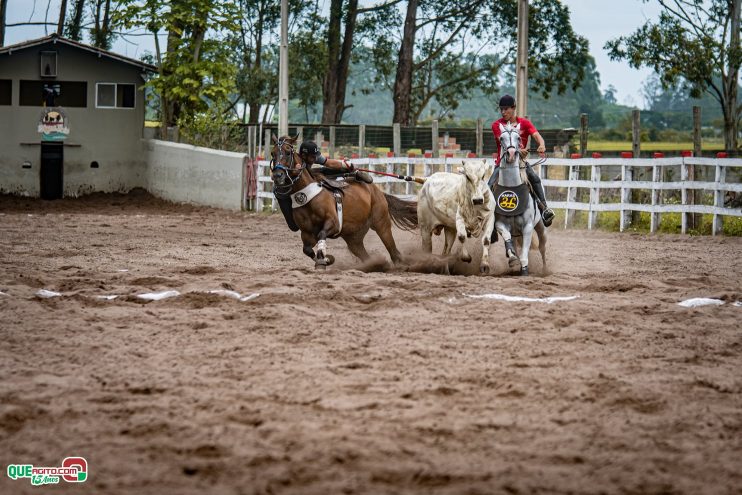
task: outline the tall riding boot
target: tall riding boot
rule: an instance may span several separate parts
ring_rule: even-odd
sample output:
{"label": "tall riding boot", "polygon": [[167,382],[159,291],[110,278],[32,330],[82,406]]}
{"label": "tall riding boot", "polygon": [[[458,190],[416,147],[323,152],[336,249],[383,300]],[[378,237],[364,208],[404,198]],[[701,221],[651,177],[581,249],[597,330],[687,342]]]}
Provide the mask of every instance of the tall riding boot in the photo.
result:
{"label": "tall riding boot", "polygon": [[537,198],[537,205],[540,210],[543,221],[545,227],[549,227],[551,224],[555,215],[553,211],[547,205],[544,190],[540,179],[529,165],[526,170],[529,181],[531,183],[532,189]]}
{"label": "tall riding boot", "polygon": [[291,231],[295,232],[301,229],[297,226],[293,217],[293,213],[292,202],[291,197],[283,196],[280,197],[276,196],[280,209],[284,216],[288,226]]}
{"label": "tall riding boot", "polygon": [[555,215],[553,211],[547,206],[544,193],[542,184],[539,182],[538,184],[534,185],[533,189],[538,198],[538,206],[542,216],[543,222],[545,227],[549,227],[552,223],[553,219]]}

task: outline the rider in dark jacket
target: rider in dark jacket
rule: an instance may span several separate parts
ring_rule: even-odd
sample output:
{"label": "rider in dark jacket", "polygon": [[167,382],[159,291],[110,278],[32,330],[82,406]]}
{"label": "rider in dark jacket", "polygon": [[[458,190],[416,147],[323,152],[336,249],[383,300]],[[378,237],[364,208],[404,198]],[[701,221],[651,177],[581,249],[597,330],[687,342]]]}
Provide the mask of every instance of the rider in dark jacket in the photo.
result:
{"label": "rider in dark jacket", "polygon": [[[321,154],[317,145],[312,141],[305,141],[300,145],[299,152],[302,162],[312,169],[330,177],[345,174],[361,182],[372,184],[373,180],[367,173],[355,169],[352,163],[345,160],[328,159]],[[291,231],[298,231],[299,229],[293,218],[291,196],[275,196],[278,202],[281,210]],[[319,167],[313,165],[320,165]]]}

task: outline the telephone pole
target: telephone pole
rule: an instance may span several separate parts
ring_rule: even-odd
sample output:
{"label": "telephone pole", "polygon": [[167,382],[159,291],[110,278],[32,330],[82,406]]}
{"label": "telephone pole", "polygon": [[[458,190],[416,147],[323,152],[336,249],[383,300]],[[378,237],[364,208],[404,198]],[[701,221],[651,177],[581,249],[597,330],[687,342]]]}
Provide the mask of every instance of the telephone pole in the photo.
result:
{"label": "telephone pole", "polygon": [[516,98],[517,114],[522,117],[527,117],[528,68],[528,0],[518,0],[518,17],[516,74]]}

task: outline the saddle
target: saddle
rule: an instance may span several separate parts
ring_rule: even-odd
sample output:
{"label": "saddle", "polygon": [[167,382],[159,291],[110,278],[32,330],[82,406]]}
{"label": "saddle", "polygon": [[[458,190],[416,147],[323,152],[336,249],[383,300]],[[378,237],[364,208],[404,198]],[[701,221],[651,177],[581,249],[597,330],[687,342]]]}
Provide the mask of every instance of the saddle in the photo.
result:
{"label": "saddle", "polygon": [[495,205],[495,214],[506,216],[516,216],[522,214],[525,210],[528,204],[528,197],[530,190],[528,183],[523,183],[518,186],[512,187],[503,186],[496,184],[494,189]]}

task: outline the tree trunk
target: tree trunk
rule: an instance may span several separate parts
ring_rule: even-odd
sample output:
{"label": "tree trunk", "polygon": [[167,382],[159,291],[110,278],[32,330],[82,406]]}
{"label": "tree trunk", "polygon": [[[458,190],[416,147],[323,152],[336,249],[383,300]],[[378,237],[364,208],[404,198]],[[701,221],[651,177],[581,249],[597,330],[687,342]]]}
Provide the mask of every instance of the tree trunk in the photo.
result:
{"label": "tree trunk", "polygon": [[76,0],[74,6],[73,14],[71,22],[68,24],[67,29],[66,36],[70,39],[77,41],[82,41],[81,30],[82,20],[85,0]]}
{"label": "tree trunk", "polygon": [[0,46],[4,46],[5,29],[6,19],[6,14],[7,0],[0,0]]}
{"label": "tree trunk", "polygon": [[336,84],[336,107],[334,123],[340,123],[345,109],[347,108],[345,104],[345,99],[350,62],[353,43],[353,38],[356,25],[358,5],[358,0],[350,0],[348,10],[348,14],[346,22],[342,49],[338,66],[338,78]]}
{"label": "tree trunk", "polygon": [[67,6],[67,0],[61,0],[59,19],[58,24],[57,31],[57,35],[62,36],[64,28]]}
{"label": "tree trunk", "polygon": [[322,123],[335,123],[336,106],[337,98],[336,92],[337,88],[337,83],[338,55],[340,51],[340,27],[342,12],[342,0],[332,0],[330,8],[330,22],[328,28],[327,40],[328,52],[328,64],[323,83],[323,106]]}
{"label": "tree trunk", "polygon": [[729,63],[726,80],[722,82],[725,94],[724,127],[725,149],[731,155],[737,152],[738,117],[739,113],[737,108],[738,94],[738,85],[740,65],[740,50],[740,30],[741,0],[733,0],[731,15],[731,25],[730,48],[728,57]]}
{"label": "tree trunk", "polygon": [[400,47],[397,70],[393,92],[394,110],[393,123],[398,123],[406,126],[411,124],[411,96],[414,48],[416,28],[416,17],[418,0],[409,0],[405,22],[402,41]]}

